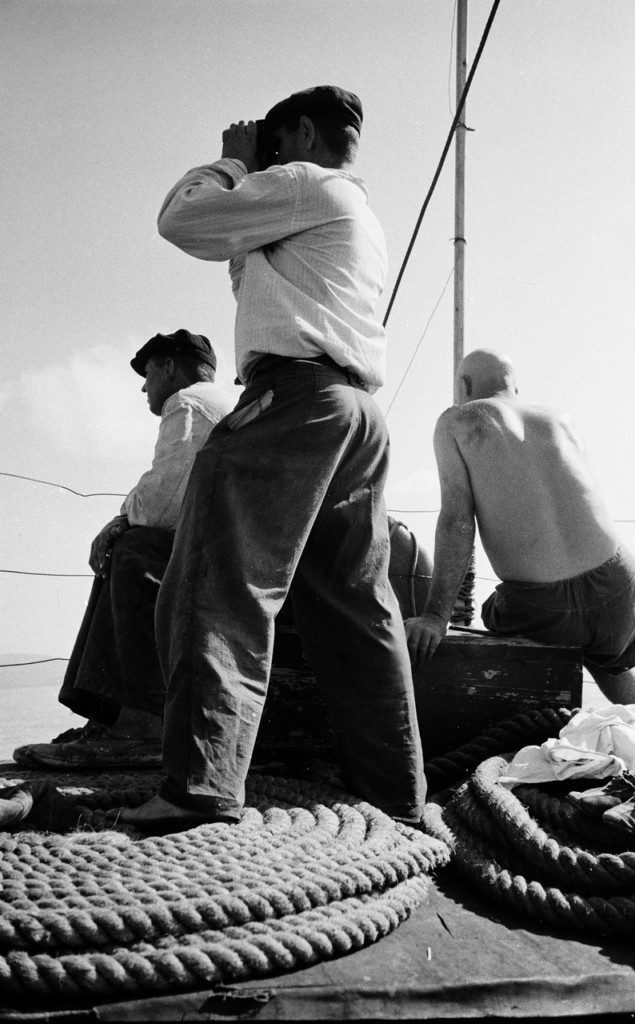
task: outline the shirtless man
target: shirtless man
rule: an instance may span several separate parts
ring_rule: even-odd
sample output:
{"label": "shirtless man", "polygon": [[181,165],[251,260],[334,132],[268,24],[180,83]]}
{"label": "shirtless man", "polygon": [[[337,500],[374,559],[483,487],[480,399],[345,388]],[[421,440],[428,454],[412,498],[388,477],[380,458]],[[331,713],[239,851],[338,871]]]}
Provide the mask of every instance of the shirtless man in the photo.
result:
{"label": "shirtless man", "polygon": [[412,661],[418,665],[432,657],[445,633],[473,546],[476,522],[487,557],[501,582],[481,609],[485,627],[498,634],[524,635],[539,642],[581,646],[585,664],[603,693],[614,703],[635,703],[635,559],[620,543],[581,446],[567,416],[546,408],[519,403],[514,370],[508,359],[490,350],[481,349],[467,354],[456,375],[456,405],[443,412],[436,425],[434,443],[441,487],[441,510],[436,529],[433,581],[423,615],[405,621]]}

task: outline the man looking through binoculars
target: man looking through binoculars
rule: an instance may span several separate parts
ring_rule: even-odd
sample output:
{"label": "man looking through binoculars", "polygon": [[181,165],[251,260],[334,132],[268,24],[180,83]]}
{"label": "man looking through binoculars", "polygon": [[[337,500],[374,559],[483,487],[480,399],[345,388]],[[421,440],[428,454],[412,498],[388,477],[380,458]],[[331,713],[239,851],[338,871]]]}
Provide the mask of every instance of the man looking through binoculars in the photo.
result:
{"label": "man looking through binoculars", "polygon": [[370,394],[384,383],[386,338],[373,313],[386,277],[386,251],[382,229],[369,207],[365,185],[352,171],[362,124],[362,106],[356,95],[331,85],[298,92],[272,107],[264,120],[265,157],[259,154],[257,123],[234,122],[223,134],[222,159],[190,171],[170,190],[159,215],[159,233],[185,252],[202,260],[228,261],[237,307],[235,342],[237,372],[245,388],[236,408],[215,428],[197,458],[189,480],[171,561],[157,603],[157,639],[167,688],[164,731],[165,785],[148,803],[121,816],[147,832],[173,831],[212,821],[237,821],[243,805],[245,781],[268,686],[275,618],[290,591],[294,616],[306,655],[330,705],[335,743],[345,786],[392,816],[414,824],[420,817],[426,792],[409,657],[401,617],[387,577],[390,548],[383,492],[388,465],[388,439],[385,421]]}

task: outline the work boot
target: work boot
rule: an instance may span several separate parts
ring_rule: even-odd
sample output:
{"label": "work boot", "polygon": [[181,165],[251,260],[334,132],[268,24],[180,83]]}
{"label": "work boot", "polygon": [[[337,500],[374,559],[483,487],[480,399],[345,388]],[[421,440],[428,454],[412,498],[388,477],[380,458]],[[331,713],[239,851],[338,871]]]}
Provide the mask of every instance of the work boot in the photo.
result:
{"label": "work boot", "polygon": [[66,743],[32,744],[23,749],[29,766],[35,768],[60,769],[76,771],[133,768],[160,768],[162,764],[162,739],[144,737],[140,738],[123,737],[116,734],[108,726],[100,725],[84,733],[77,741]]}
{"label": "work boot", "polygon": [[81,727],[72,727],[59,734],[49,742],[53,744],[59,744],[73,742],[79,739],[89,731],[95,728],[95,723],[88,721]]}
{"label": "work boot", "polygon": [[[64,731],[50,741],[45,746],[66,744],[72,742],[76,742],[87,737],[97,728],[99,728],[99,724],[90,719],[81,727],[72,727]],[[26,744],[15,749],[12,756],[16,763],[24,767],[37,767],[37,762],[32,760],[30,754],[30,750],[33,744]]]}
{"label": "work boot", "polygon": [[626,771],[623,775],[611,777],[608,782],[600,786],[581,791],[570,791],[566,798],[584,812],[597,817],[603,816],[605,812],[623,803],[635,795],[635,777]]}

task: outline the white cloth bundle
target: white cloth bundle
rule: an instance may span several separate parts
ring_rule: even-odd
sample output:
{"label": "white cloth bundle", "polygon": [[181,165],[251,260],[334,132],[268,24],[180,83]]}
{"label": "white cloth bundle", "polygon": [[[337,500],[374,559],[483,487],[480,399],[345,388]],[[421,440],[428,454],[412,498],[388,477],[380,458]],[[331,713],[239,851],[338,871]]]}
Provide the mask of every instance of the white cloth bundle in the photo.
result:
{"label": "white cloth bundle", "polygon": [[579,711],[561,731],[558,738],[550,738],[539,746],[527,746],[518,752],[509,766],[507,774],[499,778],[499,782],[510,789],[520,784],[561,781],[572,778],[605,778],[622,774],[625,770],[635,773],[635,704],[613,705],[591,712]]}

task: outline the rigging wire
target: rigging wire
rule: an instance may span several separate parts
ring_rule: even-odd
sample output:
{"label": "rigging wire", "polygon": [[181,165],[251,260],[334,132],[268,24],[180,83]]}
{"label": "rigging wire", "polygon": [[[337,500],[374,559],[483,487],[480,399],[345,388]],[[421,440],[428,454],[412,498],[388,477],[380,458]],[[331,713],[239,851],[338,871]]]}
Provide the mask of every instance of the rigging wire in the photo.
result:
{"label": "rigging wire", "polygon": [[11,667],[17,667],[48,663],[49,662],[61,661],[68,662],[70,659],[66,657],[52,657],[48,658],[29,661],[13,663],[0,663],[0,668]]}
{"label": "rigging wire", "polygon": [[383,321],[384,328],[387,322],[398,290],[426,211],[437,184],[456,130],[460,122],[460,118],[477,68],[501,0],[494,0],[488,19],[463,91],[435,173],[418,218],[394,286]]}
{"label": "rigging wire", "polygon": [[58,577],[62,578],[66,577],[77,578],[92,578],[93,574],[79,573],[57,573],[34,571],[14,570],[12,569],[0,568],[0,573],[34,576],[53,577]]}
{"label": "rigging wire", "polygon": [[0,475],[17,479],[30,481],[65,490],[77,496],[86,498],[88,497],[103,496],[126,497],[126,494],[111,492],[103,492],[83,493],[75,490],[67,486],[40,479],[2,471],[0,471]]}
{"label": "rigging wire", "polygon": [[454,266],[450,272],[443,287],[441,294],[435,305],[425,326],[423,333],[416,346],[413,354],[386,411],[385,418],[387,418],[393,405],[397,398],[407,376],[416,357],[420,347],[426,335],[433,318],[444,296],[450,281],[454,274]]}

